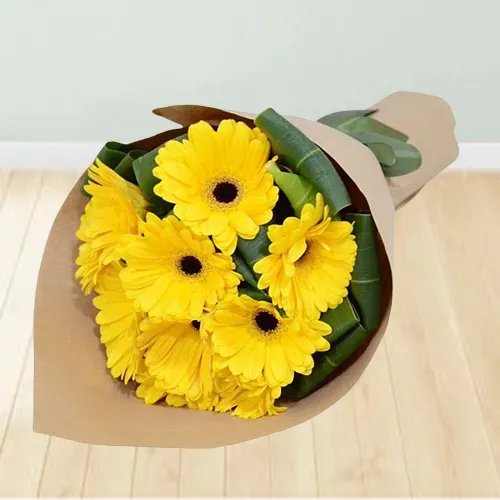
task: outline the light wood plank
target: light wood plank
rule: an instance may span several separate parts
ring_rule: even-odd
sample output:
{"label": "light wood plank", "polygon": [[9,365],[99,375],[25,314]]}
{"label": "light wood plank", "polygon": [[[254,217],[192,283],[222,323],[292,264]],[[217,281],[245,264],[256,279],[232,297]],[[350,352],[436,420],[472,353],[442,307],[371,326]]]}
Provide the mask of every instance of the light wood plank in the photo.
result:
{"label": "light wood plank", "polygon": [[[13,265],[15,272],[9,283],[4,312],[0,321],[0,379],[11,381],[0,386],[1,400],[0,431],[4,438],[4,444],[1,449],[0,462],[0,482],[5,490],[13,494],[20,487],[19,494],[26,496],[36,495],[45,458],[48,437],[32,434],[32,410],[33,362],[32,353],[27,365],[25,364],[27,349],[30,344],[32,332],[34,297],[38,269],[46,240],[53,220],[65,195],[65,188],[69,188],[72,183],[68,176],[50,172],[45,173],[38,201],[31,220],[32,209],[29,205],[30,200],[36,200],[40,189],[40,173],[33,171],[21,175],[14,174],[0,219],[4,223],[11,223],[2,218],[4,211],[12,208],[13,200],[24,201],[27,208],[18,210],[20,217],[11,217],[16,221],[18,234],[25,232],[23,222],[29,221],[28,229],[25,241],[17,236],[18,251],[20,255],[18,265]],[[28,473],[21,485],[19,474],[15,474],[16,468],[22,471],[26,461],[26,455],[30,455]],[[16,396],[16,390],[25,366],[21,385],[12,414],[8,410]]]}
{"label": "light wood plank", "polygon": [[[433,183],[400,214],[402,219],[398,221],[398,268],[400,272],[395,292],[397,296],[395,307],[400,315],[398,325],[405,333],[399,342],[411,342],[410,336],[425,347],[422,356],[426,358],[432,385],[422,398],[435,397],[433,422],[444,442],[441,446],[440,477],[436,477],[443,495],[454,491],[463,496],[486,495],[496,495],[498,491],[498,476],[485,430],[484,423],[459,332],[459,325],[436,253],[436,246],[425,207],[436,208],[436,203],[454,205],[456,198],[439,196],[439,203],[433,194],[439,183]],[[414,493],[420,495],[431,493],[428,482],[417,480],[422,464],[410,442],[408,449],[411,462],[410,469],[414,475],[415,489],[424,486]],[[400,406],[407,429],[411,429],[411,419],[415,419],[415,408],[419,404],[414,400],[408,402],[408,409]],[[393,375],[396,385],[409,367],[401,365],[394,368]],[[400,391],[409,389],[405,378]],[[409,302],[410,307],[406,308],[399,300]],[[418,451],[423,447],[419,442]]]}
{"label": "light wood plank", "polygon": [[[35,171],[21,174],[15,173],[0,217],[0,222],[8,226],[12,222],[2,217],[5,211],[12,208],[16,201],[25,201],[28,208],[19,207],[20,217],[11,217],[18,223],[17,234],[25,232],[23,222],[29,222],[27,234],[24,242],[19,235],[16,240],[20,254],[18,265],[13,265],[15,272],[6,291],[5,309],[0,320],[0,379],[10,381],[0,387],[1,414],[0,429],[3,436],[3,445],[0,451],[0,485],[6,494],[14,495],[33,496],[37,494],[46,454],[48,437],[32,434],[33,355],[31,348],[34,296],[38,270],[46,239],[55,215],[65,195],[65,189],[68,185],[67,175],[63,176],[49,172],[45,172],[40,192],[41,174]],[[29,204],[30,200],[36,200],[34,214]],[[23,371],[22,382],[16,399],[16,390]],[[16,402],[12,413],[8,410],[15,398]],[[30,356],[26,365],[26,354],[29,346]],[[19,475],[23,470],[27,470],[26,475]]]}
{"label": "light wood plank", "polygon": [[312,497],[317,496],[318,490],[312,422],[309,421],[284,431],[270,435],[271,461],[271,497]]}
{"label": "light wood plank", "polygon": [[406,467],[406,460],[403,451],[399,429],[399,423],[392,391],[386,356],[382,343],[370,363],[358,382],[352,390],[356,420],[358,430],[367,496],[385,497],[396,496],[409,496],[411,492]]}
{"label": "light wood plank", "polygon": [[0,307],[4,305],[19,258],[26,236],[29,225],[40,190],[41,182],[41,171],[15,171],[12,175],[8,191],[5,195],[0,213],[0,233],[4,238],[8,238],[2,246],[2,264],[0,268]]}
{"label": "light wood plank", "polygon": [[[454,496],[458,494],[455,469],[451,457],[451,451],[446,441],[434,373],[428,356],[427,347],[418,334],[425,328],[425,319],[416,314],[408,297],[405,298],[400,287],[396,286],[394,310],[385,340],[400,422],[401,434],[412,492],[416,497],[435,496]],[[402,267],[397,279],[404,279]]]}
{"label": "light wood plank", "polygon": [[182,497],[220,497],[224,496],[225,482],[225,469],[226,465],[225,454],[225,447],[215,449],[199,450],[181,449],[181,464],[179,494]]}
{"label": "light wood plank", "polygon": [[[430,220],[439,258],[437,263],[448,288],[451,302],[455,315],[455,328],[462,343],[473,383],[473,396],[456,409],[460,415],[454,416],[453,423],[473,406],[479,398],[481,416],[462,425],[461,439],[454,445],[462,448],[453,452],[455,457],[462,457],[463,471],[470,462],[468,481],[463,487],[466,491],[485,490],[487,494],[498,494],[498,475],[500,460],[500,410],[498,404],[498,395],[500,391],[500,339],[496,325],[500,325],[500,314],[496,299],[500,293],[500,271],[497,264],[500,236],[492,225],[500,204],[497,190],[500,186],[498,175],[486,174],[469,175],[465,174],[438,178],[435,182],[432,190],[427,193],[428,204],[433,203],[433,210],[425,208]],[[497,476],[496,487],[490,481],[485,483],[483,467],[490,471],[490,454],[484,450],[487,446],[492,448]],[[481,428],[476,423],[480,418],[484,423],[487,435],[480,440],[477,436]],[[471,453],[470,447],[482,444],[481,448],[467,459],[466,455]],[[446,204],[438,200],[449,200]],[[483,458],[478,464],[479,454]]]}
{"label": "light wood plank", "polygon": [[47,224],[43,224],[46,214],[42,205],[38,205],[35,218],[31,220],[39,196],[41,177],[39,172],[34,171],[27,175],[15,172],[0,215],[0,234],[8,235],[8,244],[2,246],[2,264],[0,268],[0,380],[4,381],[0,386],[0,446],[5,437],[15,398],[19,385],[28,345],[32,332],[32,326],[35,284]]}
{"label": "light wood plank", "polygon": [[78,497],[82,494],[85,476],[90,450],[89,445],[78,443],[57,438],[51,436],[48,448],[46,462],[40,484],[39,495],[41,497],[57,498]]}
{"label": "light wood plank", "polygon": [[135,497],[176,497],[179,491],[180,469],[180,449],[139,448],[137,451],[137,457],[134,475],[132,494]]}
{"label": "light wood plank", "polygon": [[115,497],[130,498],[132,491],[133,472],[136,454],[136,448],[126,447],[91,446],[89,461],[83,488],[83,497],[87,498],[106,497]]}
{"label": "light wood plank", "polygon": [[65,195],[65,191],[73,181],[70,176],[57,173],[45,172],[43,187],[41,187],[41,174],[35,171],[25,172],[15,172],[0,217],[0,234],[9,235],[8,245],[2,245],[2,265],[0,271],[0,380],[10,381],[5,384],[0,384],[0,443],[5,431],[16,390],[19,383],[21,370],[27,347],[32,331],[34,296],[38,271],[46,240],[53,220]]}
{"label": "light wood plank", "polygon": [[437,283],[425,297],[426,303],[420,302],[419,307],[425,306],[428,311],[427,322],[433,327],[425,329],[425,336],[435,374],[444,424],[452,450],[460,496],[497,496],[500,492],[499,479],[480,404],[465,353],[456,309],[450,299],[449,286],[445,279],[442,263],[437,250],[438,236],[432,231],[433,219],[431,205],[437,198],[434,193],[439,190],[440,180],[421,198],[428,215],[429,233],[431,241],[426,246],[422,257],[428,263],[421,273],[419,282],[422,286],[418,295],[422,295],[429,289],[426,281],[434,279]]}
{"label": "light wood plank", "polygon": [[270,470],[270,440],[269,436],[256,439],[227,447],[227,464],[226,493],[228,497],[247,497],[252,498],[267,497],[271,496]]}
{"label": "light wood plank", "polygon": [[33,497],[37,496],[38,489],[47,449],[48,437],[43,435],[35,434],[32,431],[33,399],[33,350],[30,346],[20,387],[6,437],[1,450],[0,459],[0,497]]}
{"label": "light wood plank", "polygon": [[[477,250],[476,257],[486,250],[484,257],[485,265],[482,270],[483,288],[467,288],[469,294],[476,290],[475,300],[468,307],[461,310],[469,319],[465,322],[462,331],[464,338],[472,327],[473,313],[473,308],[478,304],[476,325],[475,329],[476,335],[484,335],[485,342],[480,344],[484,348],[478,349],[478,338],[467,338],[471,367],[482,408],[487,430],[495,457],[497,468],[500,474],[500,409],[498,403],[498,395],[500,391],[500,336],[493,333],[499,330],[493,325],[500,325],[500,311],[498,307],[496,298],[500,297],[500,270],[497,264],[498,258],[497,248],[500,248],[500,232],[490,229],[489,224],[493,224],[493,219],[500,207],[499,191],[500,187],[500,176],[490,172],[481,176],[475,176],[467,175],[464,180],[469,193],[473,194],[472,205],[480,207],[475,221]],[[473,273],[473,266],[469,266],[469,273]],[[468,255],[472,259],[473,247]]]}
{"label": "light wood plank", "polygon": [[[46,462],[40,482],[39,495],[46,497],[80,496],[82,489],[89,447],[84,444],[72,442],[55,438],[51,438],[48,448]],[[51,208],[46,217],[46,230],[50,229],[53,220],[65,197],[80,175],[79,171],[75,169],[51,170],[43,172],[43,189],[41,195],[40,204]],[[44,243],[46,238],[42,238],[40,243]],[[45,198],[50,199],[48,203]],[[60,471],[65,471],[64,475]]]}
{"label": "light wood plank", "polygon": [[318,492],[320,497],[362,497],[366,495],[363,466],[358,432],[354,407],[353,395],[350,391],[345,397],[313,420],[314,436],[318,474]]}

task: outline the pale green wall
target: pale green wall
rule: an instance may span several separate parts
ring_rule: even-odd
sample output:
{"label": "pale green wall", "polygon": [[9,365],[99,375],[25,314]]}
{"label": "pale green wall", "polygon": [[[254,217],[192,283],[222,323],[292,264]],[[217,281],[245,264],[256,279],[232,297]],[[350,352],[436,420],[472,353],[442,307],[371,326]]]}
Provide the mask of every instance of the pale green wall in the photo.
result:
{"label": "pale green wall", "polygon": [[500,0],[301,0],[201,0],[197,1],[139,0],[0,0],[0,141],[35,140],[126,140],[144,137],[165,128],[161,119],[150,114],[152,108],[177,103],[201,103],[219,107],[257,112],[270,105],[284,113],[312,118],[340,109],[367,107],[395,90],[412,90],[441,95],[453,106],[458,123],[457,134],[462,141],[500,141]]}

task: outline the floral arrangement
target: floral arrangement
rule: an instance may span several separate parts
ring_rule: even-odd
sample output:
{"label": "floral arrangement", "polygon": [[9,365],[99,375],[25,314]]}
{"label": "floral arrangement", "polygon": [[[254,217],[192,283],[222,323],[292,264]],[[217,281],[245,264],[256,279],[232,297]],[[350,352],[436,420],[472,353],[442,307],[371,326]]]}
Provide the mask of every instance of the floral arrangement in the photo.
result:
{"label": "floral arrangement", "polygon": [[[93,303],[98,312],[96,319],[111,376],[135,387],[136,395],[148,404],[163,402],[170,406],[220,412],[253,419],[286,411],[286,402],[304,398],[332,379],[363,349],[380,324],[381,302],[380,256],[377,230],[370,212],[357,207],[337,165],[320,148],[284,117],[270,108],[256,117],[253,124],[226,118],[216,124],[201,120],[189,126],[186,132],[150,151],[134,149],[119,143],[107,143],[90,168],[82,191],[89,198],[76,235],[80,242],[76,276],[85,295],[94,294]],[[386,176],[406,175],[420,167],[420,154],[405,135],[377,121],[371,111],[338,112],[319,121],[354,137],[372,150]]]}

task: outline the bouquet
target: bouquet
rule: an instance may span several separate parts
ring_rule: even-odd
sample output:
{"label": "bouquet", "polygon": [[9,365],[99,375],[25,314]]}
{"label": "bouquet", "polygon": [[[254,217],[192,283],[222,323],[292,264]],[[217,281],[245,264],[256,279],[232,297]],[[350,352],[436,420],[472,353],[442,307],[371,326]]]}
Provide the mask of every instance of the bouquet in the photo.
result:
{"label": "bouquet", "polygon": [[[35,430],[89,442],[163,446],[213,446],[248,439],[294,425],[325,409],[350,388],[363,369],[386,328],[390,311],[392,288],[392,211],[413,197],[431,177],[454,160],[457,154],[452,113],[442,100],[419,94],[396,93],[369,110],[334,112],[315,123],[283,116],[270,107],[255,117],[198,106],[172,106],[154,112],[183,126],[131,144],[107,143],[67,199],[53,227],[40,272],[35,319]],[[78,394],[78,408],[53,412],[55,391],[73,401]],[[419,115],[429,122],[424,128]],[[162,426],[171,430],[157,434]],[[70,255],[77,267],[69,266]]]}

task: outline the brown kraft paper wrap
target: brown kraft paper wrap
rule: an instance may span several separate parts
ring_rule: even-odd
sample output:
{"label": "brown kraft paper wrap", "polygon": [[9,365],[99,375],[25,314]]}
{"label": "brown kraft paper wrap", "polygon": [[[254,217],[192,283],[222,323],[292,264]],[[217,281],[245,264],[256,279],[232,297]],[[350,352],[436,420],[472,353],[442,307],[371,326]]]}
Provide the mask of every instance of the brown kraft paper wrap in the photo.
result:
{"label": "brown kraft paper wrap", "polygon": [[[339,375],[316,392],[301,401],[288,404],[288,411],[277,416],[245,421],[230,415],[157,405],[149,406],[136,397],[133,389],[112,378],[107,370],[105,356],[94,320],[96,313],[90,298],[84,296],[74,276],[78,244],[75,234],[87,199],[80,193],[80,180],[68,195],[53,225],[45,250],[39,274],[36,296],[34,330],[35,367],[34,398],[34,431],[40,433],[92,444],[184,448],[210,448],[241,442],[286,429],[311,419],[343,397],[354,385],[367,366],[386,330],[391,310],[394,234],[394,210],[409,200],[432,178],[456,159],[458,148],[454,135],[454,118],[448,105],[439,98],[417,93],[397,92],[374,105],[376,119],[408,135],[408,141],[421,151],[422,167],[410,174],[386,179],[374,155],[362,144],[338,131],[319,123],[297,118],[288,118],[333,159],[357,207],[369,206],[380,234],[383,275],[383,308],[381,325],[361,354]],[[201,106],[171,106],[154,112],[185,127],[201,119],[217,124],[223,118],[231,117],[240,120],[251,120],[255,115],[234,113]],[[152,150],[177,134],[169,131],[135,143]]]}

